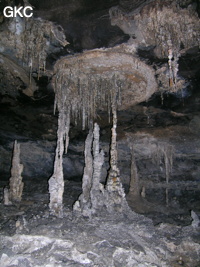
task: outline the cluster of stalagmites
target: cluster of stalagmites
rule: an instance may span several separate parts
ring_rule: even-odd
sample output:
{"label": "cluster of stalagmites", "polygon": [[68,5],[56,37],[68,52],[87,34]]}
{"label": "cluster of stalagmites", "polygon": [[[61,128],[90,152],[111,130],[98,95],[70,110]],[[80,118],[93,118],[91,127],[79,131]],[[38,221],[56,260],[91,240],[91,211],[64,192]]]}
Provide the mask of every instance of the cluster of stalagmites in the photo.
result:
{"label": "cluster of stalagmites", "polygon": [[[112,135],[110,153],[110,168],[106,185],[105,187],[100,183],[102,171],[102,166],[104,162],[104,152],[99,149],[99,127],[96,122],[94,125],[94,130],[90,129],[89,133],[85,142],[85,165],[82,183],[82,193],[74,205],[73,209],[80,212],[85,216],[90,216],[103,209],[104,209],[110,212],[118,211],[122,212],[129,207],[126,202],[125,195],[120,179],[120,174],[117,165],[117,144],[116,140],[117,116],[117,112],[116,108],[117,104],[117,97],[116,92],[112,94],[112,112],[113,120]],[[62,160],[64,149],[66,153],[69,141],[68,137],[70,122],[70,110],[62,108],[60,111],[58,121],[58,131],[57,133],[58,137],[55,160],[54,167],[54,172],[52,176],[49,180],[49,184],[50,202],[49,206],[51,214],[58,217],[63,217],[63,204],[64,182]],[[66,99],[66,97],[61,100]]]}
{"label": "cluster of stalagmites", "polygon": [[122,212],[126,210],[128,206],[126,202],[124,190],[121,183],[119,170],[117,166],[116,134],[116,116],[113,116],[113,120],[114,122],[112,130],[111,155],[110,166],[107,182],[105,186],[100,183],[101,176],[102,166],[104,162],[104,154],[103,150],[99,151],[99,127],[96,122],[94,126],[94,131],[90,130],[85,143],[85,165],[83,178],[82,185],[82,193],[79,198],[75,203],[73,209],[75,211],[81,212],[85,216],[90,216],[102,210],[106,210],[109,212]]}
{"label": "cluster of stalagmites", "polygon": [[5,188],[4,191],[4,204],[6,205],[15,204],[20,202],[22,198],[22,195],[24,184],[22,181],[22,177],[21,175],[23,170],[23,166],[20,162],[20,144],[17,143],[17,141],[15,141],[14,145],[12,162],[11,175],[9,182],[9,188]]}

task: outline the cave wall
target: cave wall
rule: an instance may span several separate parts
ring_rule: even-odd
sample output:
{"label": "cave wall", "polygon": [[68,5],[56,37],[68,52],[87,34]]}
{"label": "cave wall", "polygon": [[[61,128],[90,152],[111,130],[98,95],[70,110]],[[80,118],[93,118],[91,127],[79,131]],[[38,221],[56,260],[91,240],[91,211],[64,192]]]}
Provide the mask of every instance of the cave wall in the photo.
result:
{"label": "cave wall", "polygon": [[[121,71],[126,70],[126,79],[132,81],[124,86],[123,103],[118,120],[118,138],[119,166],[125,191],[129,191],[131,158],[130,147],[134,147],[141,188],[145,186],[147,199],[153,199],[153,193],[165,203],[166,177],[164,159],[156,163],[151,160],[156,148],[168,145],[174,148],[173,164],[169,188],[172,200],[186,194],[197,196],[199,189],[200,172],[199,147],[199,63],[199,5],[197,1],[110,1],[99,3],[88,1],[60,1],[56,3],[52,1],[29,1],[35,8],[35,17],[29,20],[1,18],[0,25],[1,38],[0,43],[0,68],[1,134],[1,145],[0,149],[1,159],[0,172],[3,180],[9,177],[13,145],[15,138],[21,143],[21,159],[24,166],[23,176],[28,177],[42,177],[49,178],[53,170],[54,153],[56,140],[57,114],[53,115],[53,105],[56,74],[62,79],[69,76],[74,70],[74,86],[76,86],[75,78],[82,80],[83,87],[87,85],[86,76],[91,70],[99,76],[104,75],[109,78],[109,69]],[[84,163],[83,150],[87,130],[82,131],[82,125],[76,125],[72,122],[70,128],[70,143],[68,155],[64,155],[64,176],[66,180],[78,177],[79,182],[83,172]],[[97,112],[97,120],[101,128],[102,146],[107,154],[103,169],[102,182],[104,182],[109,165],[108,149],[110,142],[110,124],[103,108]],[[89,50],[79,54],[74,54],[85,49]],[[128,73],[134,70],[134,76]],[[171,52],[173,57],[169,59]]]}

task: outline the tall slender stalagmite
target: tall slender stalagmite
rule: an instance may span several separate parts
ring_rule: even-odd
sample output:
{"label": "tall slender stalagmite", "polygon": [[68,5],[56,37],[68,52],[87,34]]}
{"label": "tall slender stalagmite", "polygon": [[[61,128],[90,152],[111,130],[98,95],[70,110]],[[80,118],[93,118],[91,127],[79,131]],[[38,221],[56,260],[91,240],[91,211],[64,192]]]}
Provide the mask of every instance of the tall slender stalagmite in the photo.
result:
{"label": "tall slender stalagmite", "polygon": [[127,195],[134,197],[139,198],[140,196],[139,177],[135,158],[134,149],[132,145],[131,150],[131,174],[130,185],[129,194]]}
{"label": "tall slender stalagmite", "polygon": [[170,205],[169,204],[169,191],[168,186],[173,165],[174,147],[171,145],[169,145],[164,143],[162,144],[157,145],[157,148],[152,158],[154,163],[159,164],[163,161],[163,162],[165,166],[165,170],[166,188],[165,192],[166,196],[165,195],[166,202],[166,206]]}
{"label": "tall slender stalagmite", "polygon": [[[49,205],[50,211],[51,214],[62,218],[63,216],[63,197],[64,187],[63,166],[63,157],[64,149],[66,153],[67,151],[69,139],[68,135],[69,131],[70,123],[70,114],[69,110],[65,111],[66,110],[62,109],[59,114],[58,123],[57,139],[57,143],[56,154],[54,164],[54,172],[52,176],[49,180],[49,187],[50,201]],[[65,142],[65,147],[64,144],[64,140]]]}
{"label": "tall slender stalagmite", "polygon": [[90,196],[91,198],[92,212],[95,213],[95,211],[99,208],[103,206],[103,201],[102,197],[103,187],[100,182],[102,171],[102,166],[104,162],[104,153],[102,149],[100,152],[99,144],[99,140],[100,136],[99,131],[100,131],[99,127],[97,123],[95,123],[94,128],[94,133],[93,131],[94,136],[93,145],[93,179]]}
{"label": "tall slender stalagmite", "polygon": [[85,142],[85,153],[84,151],[85,159],[85,164],[83,177],[82,182],[82,193],[80,199],[80,204],[82,212],[91,208],[90,197],[90,193],[92,185],[93,169],[93,159],[92,152],[91,147],[92,149],[93,136],[93,132],[94,131],[90,130]]}
{"label": "tall slender stalagmite", "polygon": [[120,178],[120,173],[119,169],[117,165],[118,160],[117,149],[117,141],[116,139],[117,135],[116,131],[117,125],[117,116],[116,103],[117,102],[113,101],[112,110],[113,119],[112,136],[111,140],[110,157],[110,169],[107,182],[106,189],[107,200],[105,204],[106,204],[107,210],[110,212],[116,211],[118,212],[122,212],[127,205],[125,197],[125,195]]}
{"label": "tall slender stalagmite", "polygon": [[173,155],[174,151],[173,146],[169,146],[171,145],[167,146],[166,147],[163,151],[164,155],[165,170],[166,178],[166,205],[168,208],[169,204],[169,191],[168,187],[170,176],[172,171],[173,161]]}
{"label": "tall slender stalagmite", "polygon": [[23,170],[23,166],[20,162],[20,144],[17,143],[17,141],[15,141],[14,145],[12,162],[11,175],[9,182],[9,190],[5,189],[4,192],[4,203],[6,204],[17,203],[21,201],[24,184],[22,181],[22,177],[21,175]]}

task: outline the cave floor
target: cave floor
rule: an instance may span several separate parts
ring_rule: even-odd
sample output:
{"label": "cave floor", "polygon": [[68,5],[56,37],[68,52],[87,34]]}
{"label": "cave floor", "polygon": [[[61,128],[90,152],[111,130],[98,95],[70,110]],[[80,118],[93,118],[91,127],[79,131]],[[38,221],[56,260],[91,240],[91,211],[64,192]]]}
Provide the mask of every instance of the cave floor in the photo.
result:
{"label": "cave floor", "polygon": [[[47,189],[47,180],[36,178],[34,179],[24,179],[25,184],[22,202],[17,206],[5,206],[1,202],[0,207],[0,266],[5,267],[18,266],[22,267],[37,266],[92,266],[113,267],[152,266],[168,266],[172,267],[181,266],[196,267],[200,266],[200,237],[198,224],[186,211],[180,210],[173,211],[168,208],[152,204],[143,199],[135,200],[134,204],[129,201],[132,208],[145,215],[138,214],[130,210],[120,214],[109,214],[103,211],[91,218],[85,218],[76,213],[72,212],[72,205],[81,192],[81,181],[65,181],[64,208],[64,218],[57,218],[49,215],[48,206],[48,201],[49,197]],[[3,182],[6,186],[6,181],[1,181],[3,189]]]}

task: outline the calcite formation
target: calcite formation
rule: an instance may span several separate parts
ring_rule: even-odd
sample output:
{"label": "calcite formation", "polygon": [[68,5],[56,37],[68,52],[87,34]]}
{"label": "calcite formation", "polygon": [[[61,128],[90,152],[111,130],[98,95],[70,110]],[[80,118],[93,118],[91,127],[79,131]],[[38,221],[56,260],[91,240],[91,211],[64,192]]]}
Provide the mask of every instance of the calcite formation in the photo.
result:
{"label": "calcite formation", "polygon": [[169,49],[172,49],[173,55],[174,57],[178,56],[178,53],[195,46],[199,46],[200,38],[199,20],[198,15],[192,7],[182,9],[177,1],[166,0],[168,1],[151,1],[143,6],[130,12],[125,12],[118,6],[110,8],[110,17],[112,25],[118,25],[124,32],[136,37],[136,42],[141,45],[146,46],[155,46],[155,52],[158,57],[163,58],[167,58],[169,55]]}
{"label": "calcite formation", "polygon": [[117,101],[118,109],[122,110],[132,106],[139,102],[147,100],[157,89],[157,84],[155,78],[155,71],[149,66],[135,57],[130,53],[118,52],[112,51],[108,49],[102,50],[99,49],[85,52],[77,55],[65,57],[56,62],[54,70],[55,74],[53,82],[53,85],[55,89],[55,107],[57,104],[59,110],[62,102],[65,107],[70,107],[72,120],[76,123],[82,122],[83,130],[89,122],[96,117],[97,110],[108,110],[109,115],[111,111],[112,90],[116,90],[117,94]]}
{"label": "calcite formation", "polygon": [[[58,217],[62,217],[63,215],[63,209],[62,205],[64,188],[63,165],[63,157],[64,149],[67,154],[67,150],[69,141],[68,132],[69,134],[70,120],[70,115],[69,111],[66,115],[64,115],[68,110],[66,111],[62,110],[59,114],[58,122],[57,141],[57,145],[55,158],[54,165],[54,172],[50,179],[49,180],[49,184],[50,204],[49,202],[50,213]],[[64,146],[64,141],[65,143],[65,149]]]}
{"label": "calcite formation", "polygon": [[116,135],[117,117],[116,110],[113,106],[113,118],[112,137],[110,153],[110,168],[107,181],[105,187],[100,183],[102,172],[102,166],[104,162],[104,153],[102,149],[100,152],[99,145],[99,126],[95,123],[93,132],[90,130],[85,143],[85,165],[83,178],[82,185],[82,193],[79,198],[75,203],[73,208],[75,212],[76,211],[80,212],[85,216],[90,216],[103,210],[110,212],[108,213],[119,212],[123,212],[127,211],[128,207],[126,202],[125,195],[120,178],[120,172],[118,167],[117,146],[116,138],[117,134]]}
{"label": "calcite formation", "polygon": [[164,161],[165,170],[166,186],[166,204],[168,207],[169,203],[169,199],[168,192],[169,194],[168,186],[170,178],[170,173],[171,175],[173,165],[173,161],[174,149],[172,145],[167,144],[163,143],[158,145],[156,150],[153,155],[153,161],[159,165],[162,160]]}
{"label": "calcite formation", "polygon": [[[64,187],[62,165],[62,156],[64,152],[64,142],[66,147],[65,152],[67,151],[70,120],[76,124],[81,123],[84,130],[96,117],[98,110],[107,110],[109,118],[112,110],[113,120],[111,151],[111,168],[107,186],[108,200],[112,199],[113,203],[109,203],[107,208],[113,207],[116,200],[121,207],[121,200],[125,199],[121,183],[119,179],[119,171],[117,167],[117,153],[116,138],[117,116],[117,109],[124,109],[149,98],[157,89],[157,85],[154,75],[155,73],[153,69],[128,53],[113,52],[109,50],[93,50],[74,56],[65,57],[59,60],[55,65],[54,70],[55,74],[53,80],[53,84],[55,92],[55,101],[54,110],[58,109],[59,114],[58,123],[58,137],[55,162],[54,167],[54,173],[49,182],[50,204],[50,210],[52,214],[62,217],[62,198]],[[100,170],[103,163],[102,158],[99,154],[98,137],[98,131],[95,126],[94,134],[93,151],[94,155],[93,164],[93,180],[94,190],[91,191],[92,205],[98,207],[98,202],[95,195],[99,189],[98,189],[100,174]],[[92,137],[89,136],[85,146],[90,146]],[[91,161],[90,151],[86,149],[85,153],[88,154],[88,161]],[[91,167],[87,166],[85,170],[87,176],[87,172],[91,173]],[[115,195],[119,193],[118,199]]]}
{"label": "calcite formation", "polygon": [[120,172],[118,167],[118,163],[117,142],[117,135],[116,131],[117,125],[117,117],[116,104],[114,101],[112,105],[113,123],[111,139],[110,158],[110,168],[107,182],[106,187],[106,204],[105,202],[106,207],[109,212],[121,212],[125,211],[128,207],[125,197],[125,193],[120,179]]}
{"label": "calcite formation", "polygon": [[[139,176],[137,167],[136,162],[134,150],[134,146],[132,144],[131,151],[131,170],[130,185],[129,192],[128,196],[130,197],[134,197],[139,198],[140,196],[140,192],[141,190],[139,182]],[[145,190],[143,187],[143,195],[145,195],[145,194],[144,190]]]}
{"label": "calcite formation", "polygon": [[5,188],[4,191],[4,204],[12,204],[18,203],[21,201],[24,184],[22,181],[22,177],[21,175],[23,170],[23,166],[20,162],[20,144],[16,143],[18,142],[16,140],[14,144],[13,155],[11,172],[11,176],[9,182],[9,189]]}
{"label": "calcite formation", "polygon": [[183,81],[178,76],[179,65],[178,61],[180,56],[184,54],[188,49],[200,45],[200,30],[199,25],[200,21],[198,15],[192,6],[182,9],[180,1],[174,1],[168,0],[166,1],[148,1],[144,4],[130,12],[124,11],[120,6],[112,7],[110,10],[110,14],[111,24],[119,26],[123,31],[135,39],[134,41],[137,47],[145,49],[153,48],[154,54],[159,58],[168,58],[167,80],[163,86],[166,90],[173,91],[177,91],[177,89],[181,89],[183,85]]}
{"label": "calcite formation", "polygon": [[[1,70],[10,75],[14,85],[17,84],[18,79],[22,81],[16,89],[23,89],[23,93],[29,96],[33,97],[34,92],[37,88],[32,76],[33,73],[37,73],[38,78],[46,73],[46,59],[49,54],[59,52],[63,46],[65,46],[69,43],[65,40],[65,36],[62,27],[56,25],[52,22],[34,18],[35,17],[27,18],[22,18],[18,16],[15,18],[11,18],[0,25],[0,30],[4,29],[4,34],[1,35],[0,44],[0,57],[1,65],[0,70]],[[13,86],[11,81],[8,87]],[[6,79],[7,83],[10,79]]]}
{"label": "calcite formation", "polygon": [[93,132],[91,129],[85,142],[85,165],[83,177],[82,182],[82,193],[79,198],[76,202],[73,209],[80,212],[85,216],[90,216],[95,213],[99,210],[104,206],[104,190],[103,186],[100,182],[101,177],[102,173],[102,166],[104,162],[104,153],[102,149],[100,152],[99,145],[99,127],[97,123],[95,123]]}

